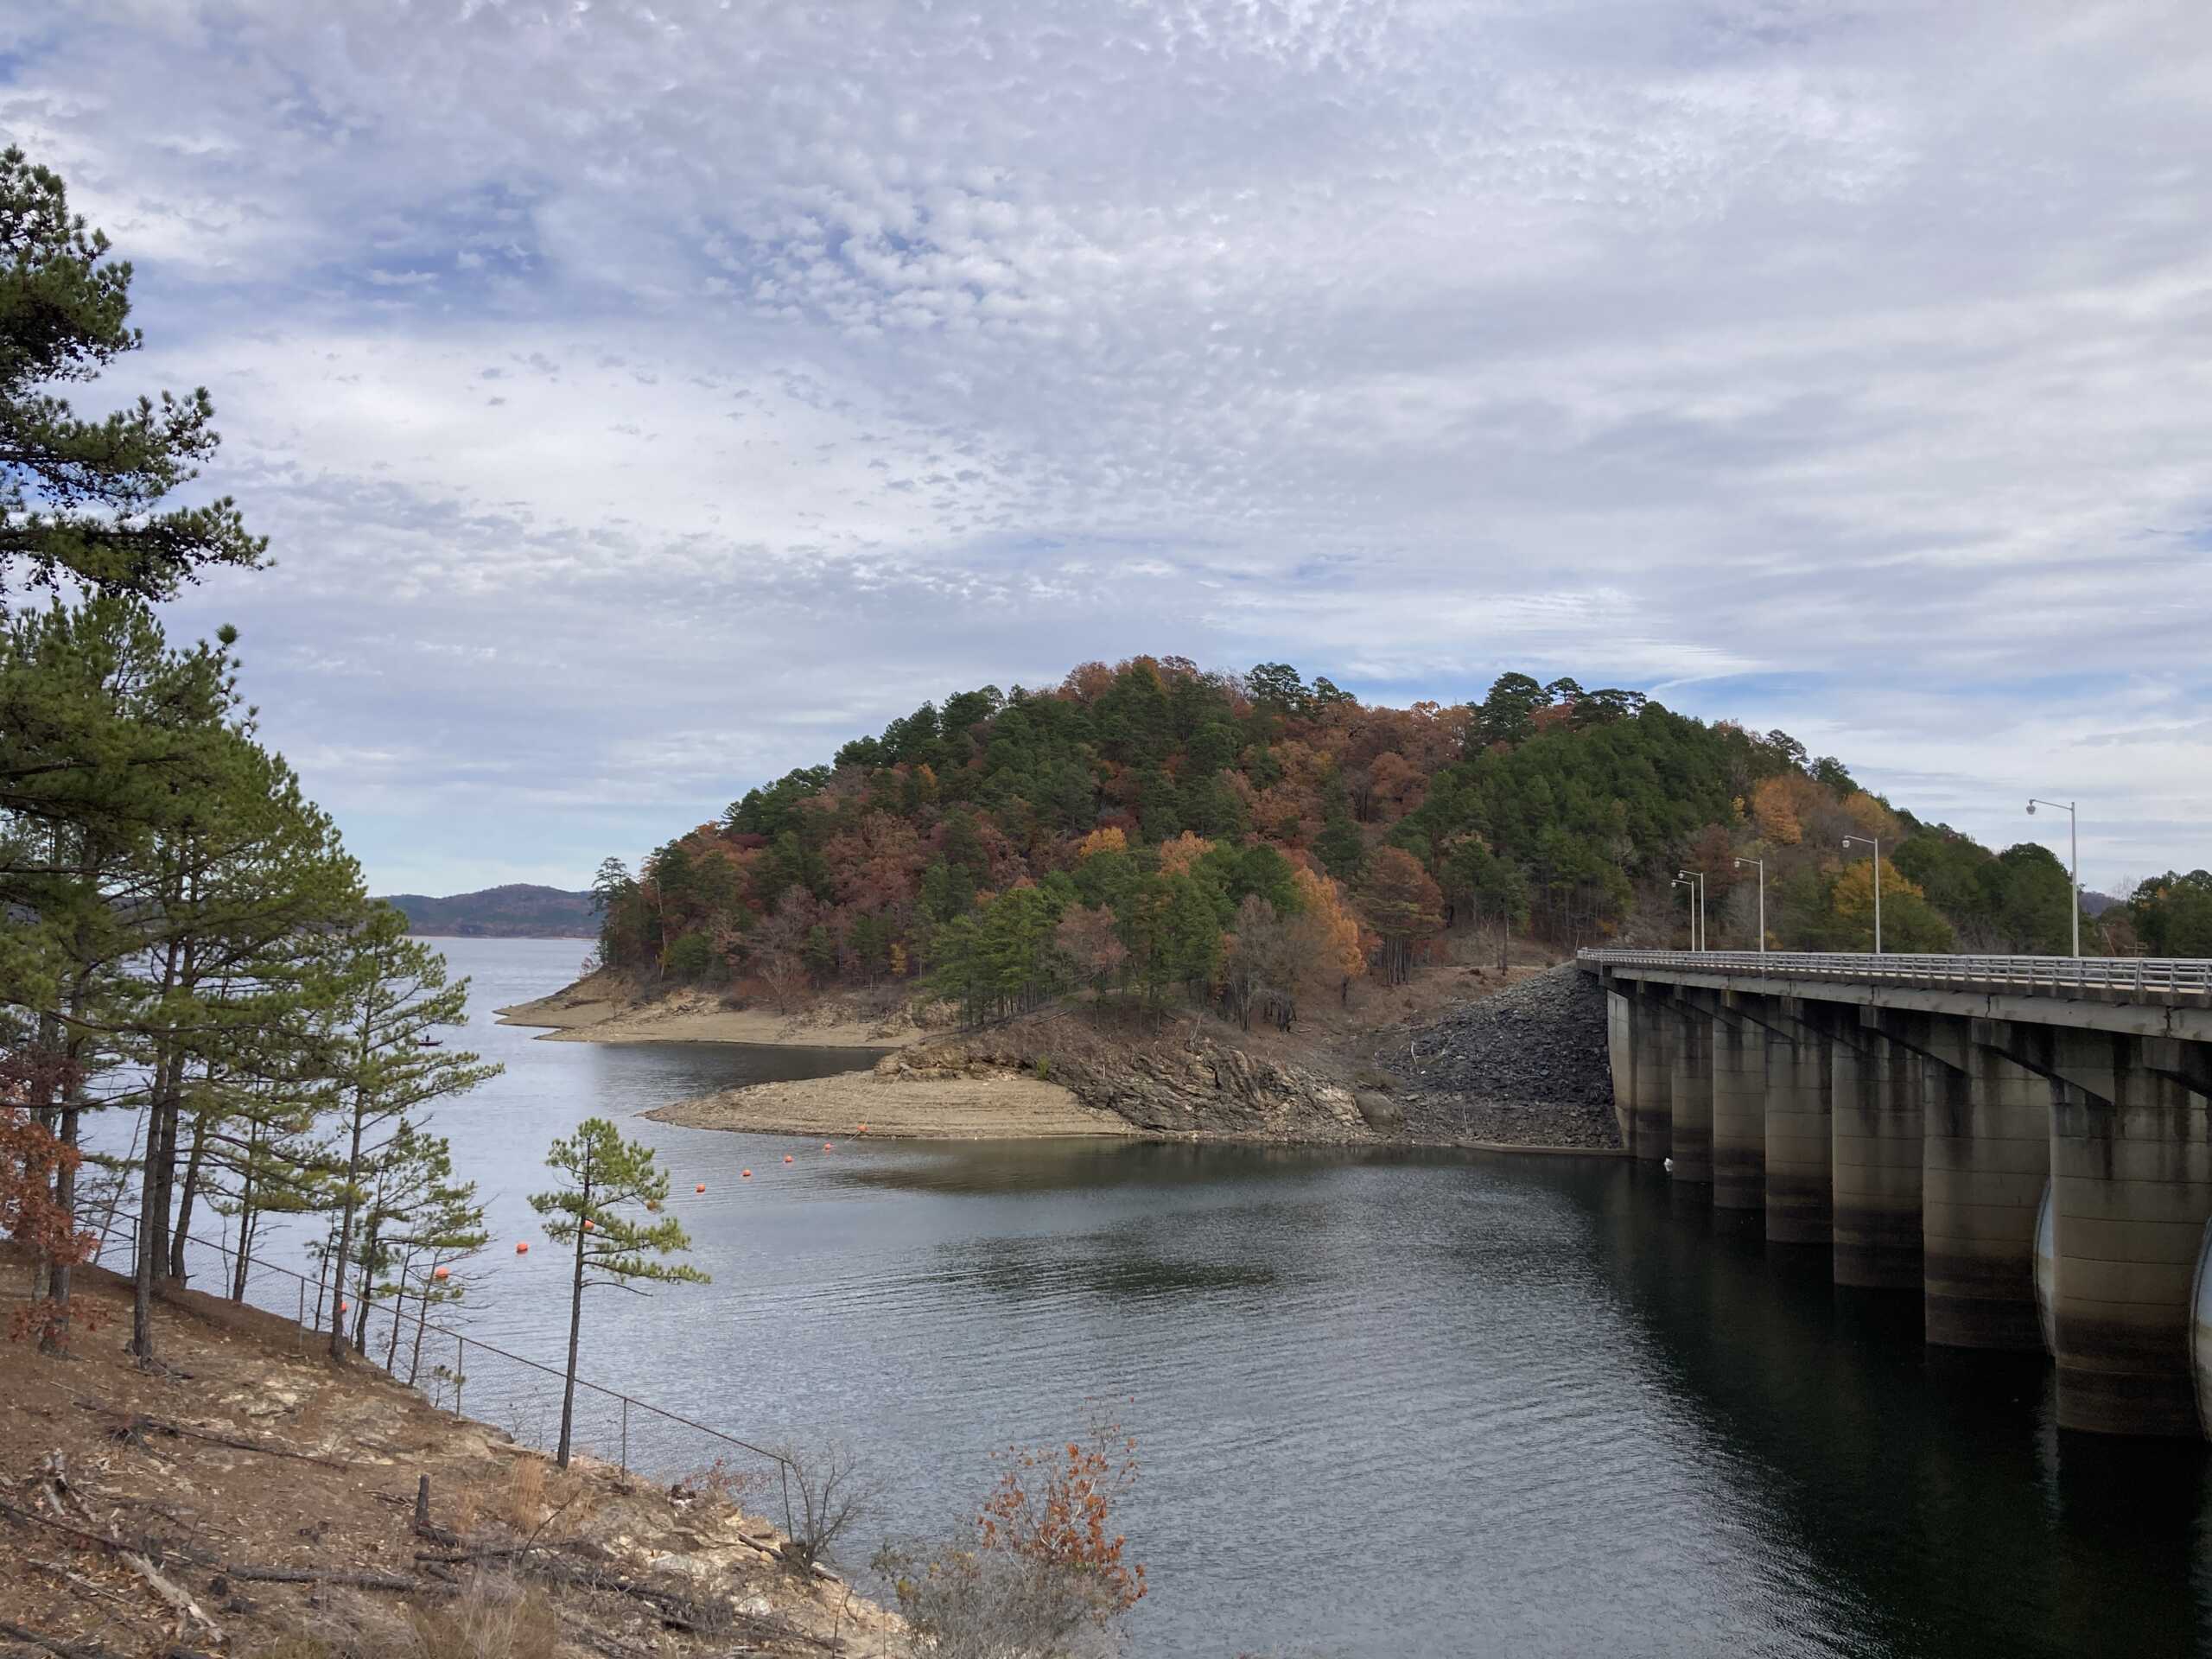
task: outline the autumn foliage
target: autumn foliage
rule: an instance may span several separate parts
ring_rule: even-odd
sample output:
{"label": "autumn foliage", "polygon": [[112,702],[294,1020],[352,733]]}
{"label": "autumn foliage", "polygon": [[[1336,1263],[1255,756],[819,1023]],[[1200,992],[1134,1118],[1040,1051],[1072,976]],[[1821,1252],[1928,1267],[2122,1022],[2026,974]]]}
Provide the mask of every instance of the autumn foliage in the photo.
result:
{"label": "autumn foliage", "polygon": [[[1505,673],[1479,701],[1379,708],[1278,663],[1227,676],[1169,656],[1116,664],[1084,664],[1047,689],[983,687],[931,703],[736,801],[721,818],[664,845],[637,874],[610,860],[598,881],[605,963],[647,982],[725,984],[735,994],[797,1007],[826,988],[925,980],[981,1020],[1011,1014],[1065,994],[1126,996],[1154,1007],[1170,998],[1224,999],[1238,940],[1269,935],[1267,963],[1242,962],[1246,983],[1290,979],[1343,988],[1368,970],[1398,982],[1448,927],[1526,931],[1559,948],[1682,925],[1669,883],[1679,868],[1697,868],[1726,937],[1750,942],[1738,855],[1766,858],[1775,942],[1817,949],[1853,934],[1856,922],[1831,903],[1840,832],[1912,837],[1937,862],[1956,838],[1913,824],[1784,734],[1689,720],[1631,692]],[[1278,929],[1240,920],[1251,897],[1263,899]],[[1313,960],[1287,970],[1283,956],[1294,937]]]}
{"label": "autumn foliage", "polygon": [[1088,1441],[1070,1440],[1061,1446],[1010,1450],[997,1456],[1001,1466],[997,1484],[976,1516],[977,1540],[983,1551],[1002,1551],[1042,1567],[1074,1572],[1095,1580],[1107,1616],[1125,1611],[1146,1594],[1145,1567],[1125,1560],[1126,1539],[1112,1527],[1113,1505],[1130,1491],[1136,1478],[1135,1441],[1110,1422],[1095,1427]]}
{"label": "autumn foliage", "polygon": [[[66,1146],[28,1109],[19,1105],[0,1105],[0,1230],[48,1266],[73,1266],[91,1257],[98,1236],[79,1228],[74,1213],[55,1198],[61,1175],[76,1168],[80,1156],[76,1147]],[[17,1340],[47,1325],[48,1310],[44,1303],[31,1303],[17,1309],[11,1324],[10,1336]]]}

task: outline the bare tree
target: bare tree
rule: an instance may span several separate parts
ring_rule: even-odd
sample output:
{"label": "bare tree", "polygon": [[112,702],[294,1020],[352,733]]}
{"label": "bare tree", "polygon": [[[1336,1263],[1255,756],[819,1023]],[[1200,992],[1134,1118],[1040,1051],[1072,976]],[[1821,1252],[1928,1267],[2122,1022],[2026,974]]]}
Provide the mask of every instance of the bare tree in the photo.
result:
{"label": "bare tree", "polygon": [[841,1441],[817,1448],[799,1449],[786,1446],[777,1451],[782,1464],[786,1532],[791,1541],[784,1554],[786,1563],[802,1573],[809,1573],[842,1535],[872,1507],[877,1495],[875,1487],[861,1477],[858,1456]]}

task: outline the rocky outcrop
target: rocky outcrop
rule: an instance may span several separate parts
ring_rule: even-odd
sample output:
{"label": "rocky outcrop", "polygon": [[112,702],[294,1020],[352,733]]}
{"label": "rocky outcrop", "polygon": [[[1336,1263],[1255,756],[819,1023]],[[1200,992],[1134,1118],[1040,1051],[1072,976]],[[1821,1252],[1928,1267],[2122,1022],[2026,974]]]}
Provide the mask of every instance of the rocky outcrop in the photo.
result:
{"label": "rocky outcrop", "polygon": [[1066,1085],[1084,1105],[1113,1112],[1138,1129],[1153,1135],[1329,1143],[1364,1142],[1396,1136],[1376,1122],[1389,1111],[1363,1105],[1358,1093],[1316,1070],[1255,1057],[1205,1033],[1186,1036],[1188,1027],[1152,1040],[1116,1041],[1064,1018],[928,1042],[886,1058],[876,1068],[880,1075],[922,1077],[1020,1070]]}
{"label": "rocky outcrop", "polygon": [[1606,1149],[1621,1145],[1613,1111],[1603,991],[1592,978],[1566,964],[1462,1007],[1410,1033],[1377,1058],[1398,1084],[1394,1097],[1403,1108],[1408,1137],[1431,1142],[1475,1141]]}

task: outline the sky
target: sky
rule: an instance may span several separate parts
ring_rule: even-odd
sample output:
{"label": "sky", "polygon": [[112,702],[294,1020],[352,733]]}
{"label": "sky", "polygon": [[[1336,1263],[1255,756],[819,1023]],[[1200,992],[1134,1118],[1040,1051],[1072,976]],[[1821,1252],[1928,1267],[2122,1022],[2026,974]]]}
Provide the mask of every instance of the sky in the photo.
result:
{"label": "sky", "polygon": [[237,496],[277,565],[213,577],[174,607],[176,632],[236,623],[263,729],[340,821],[376,890],[448,892],[519,880],[580,887],[607,854],[634,859],[755,785],[953,690],[1055,683],[1077,662],[1174,652],[1229,671],[1283,659],[1376,702],[1476,699],[1503,671],[1644,689],[1679,711],[1788,730],[1900,804],[1999,847],[2033,837],[2066,853],[2063,816],[2023,814],[2028,795],[2080,800],[2085,886],[2212,864],[2212,10],[2199,1],[974,0],[756,4],[740,0],[76,0],[0,10],[0,133],[66,175],[75,202],[133,262],[144,346],[79,404],[205,384],[226,442],[203,486]]}

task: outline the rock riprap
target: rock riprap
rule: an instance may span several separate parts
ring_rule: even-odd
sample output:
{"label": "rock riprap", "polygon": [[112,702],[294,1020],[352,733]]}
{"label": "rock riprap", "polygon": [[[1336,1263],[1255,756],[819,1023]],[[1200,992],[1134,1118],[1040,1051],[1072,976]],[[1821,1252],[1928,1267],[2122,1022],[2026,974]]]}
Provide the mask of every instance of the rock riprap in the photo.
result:
{"label": "rock riprap", "polygon": [[1570,965],[1560,966],[1408,1032],[1377,1058],[1397,1084],[1393,1096],[1403,1111],[1407,1137],[1429,1142],[1476,1141],[1599,1148],[1621,1145],[1612,1109],[1604,994],[1595,981]]}

